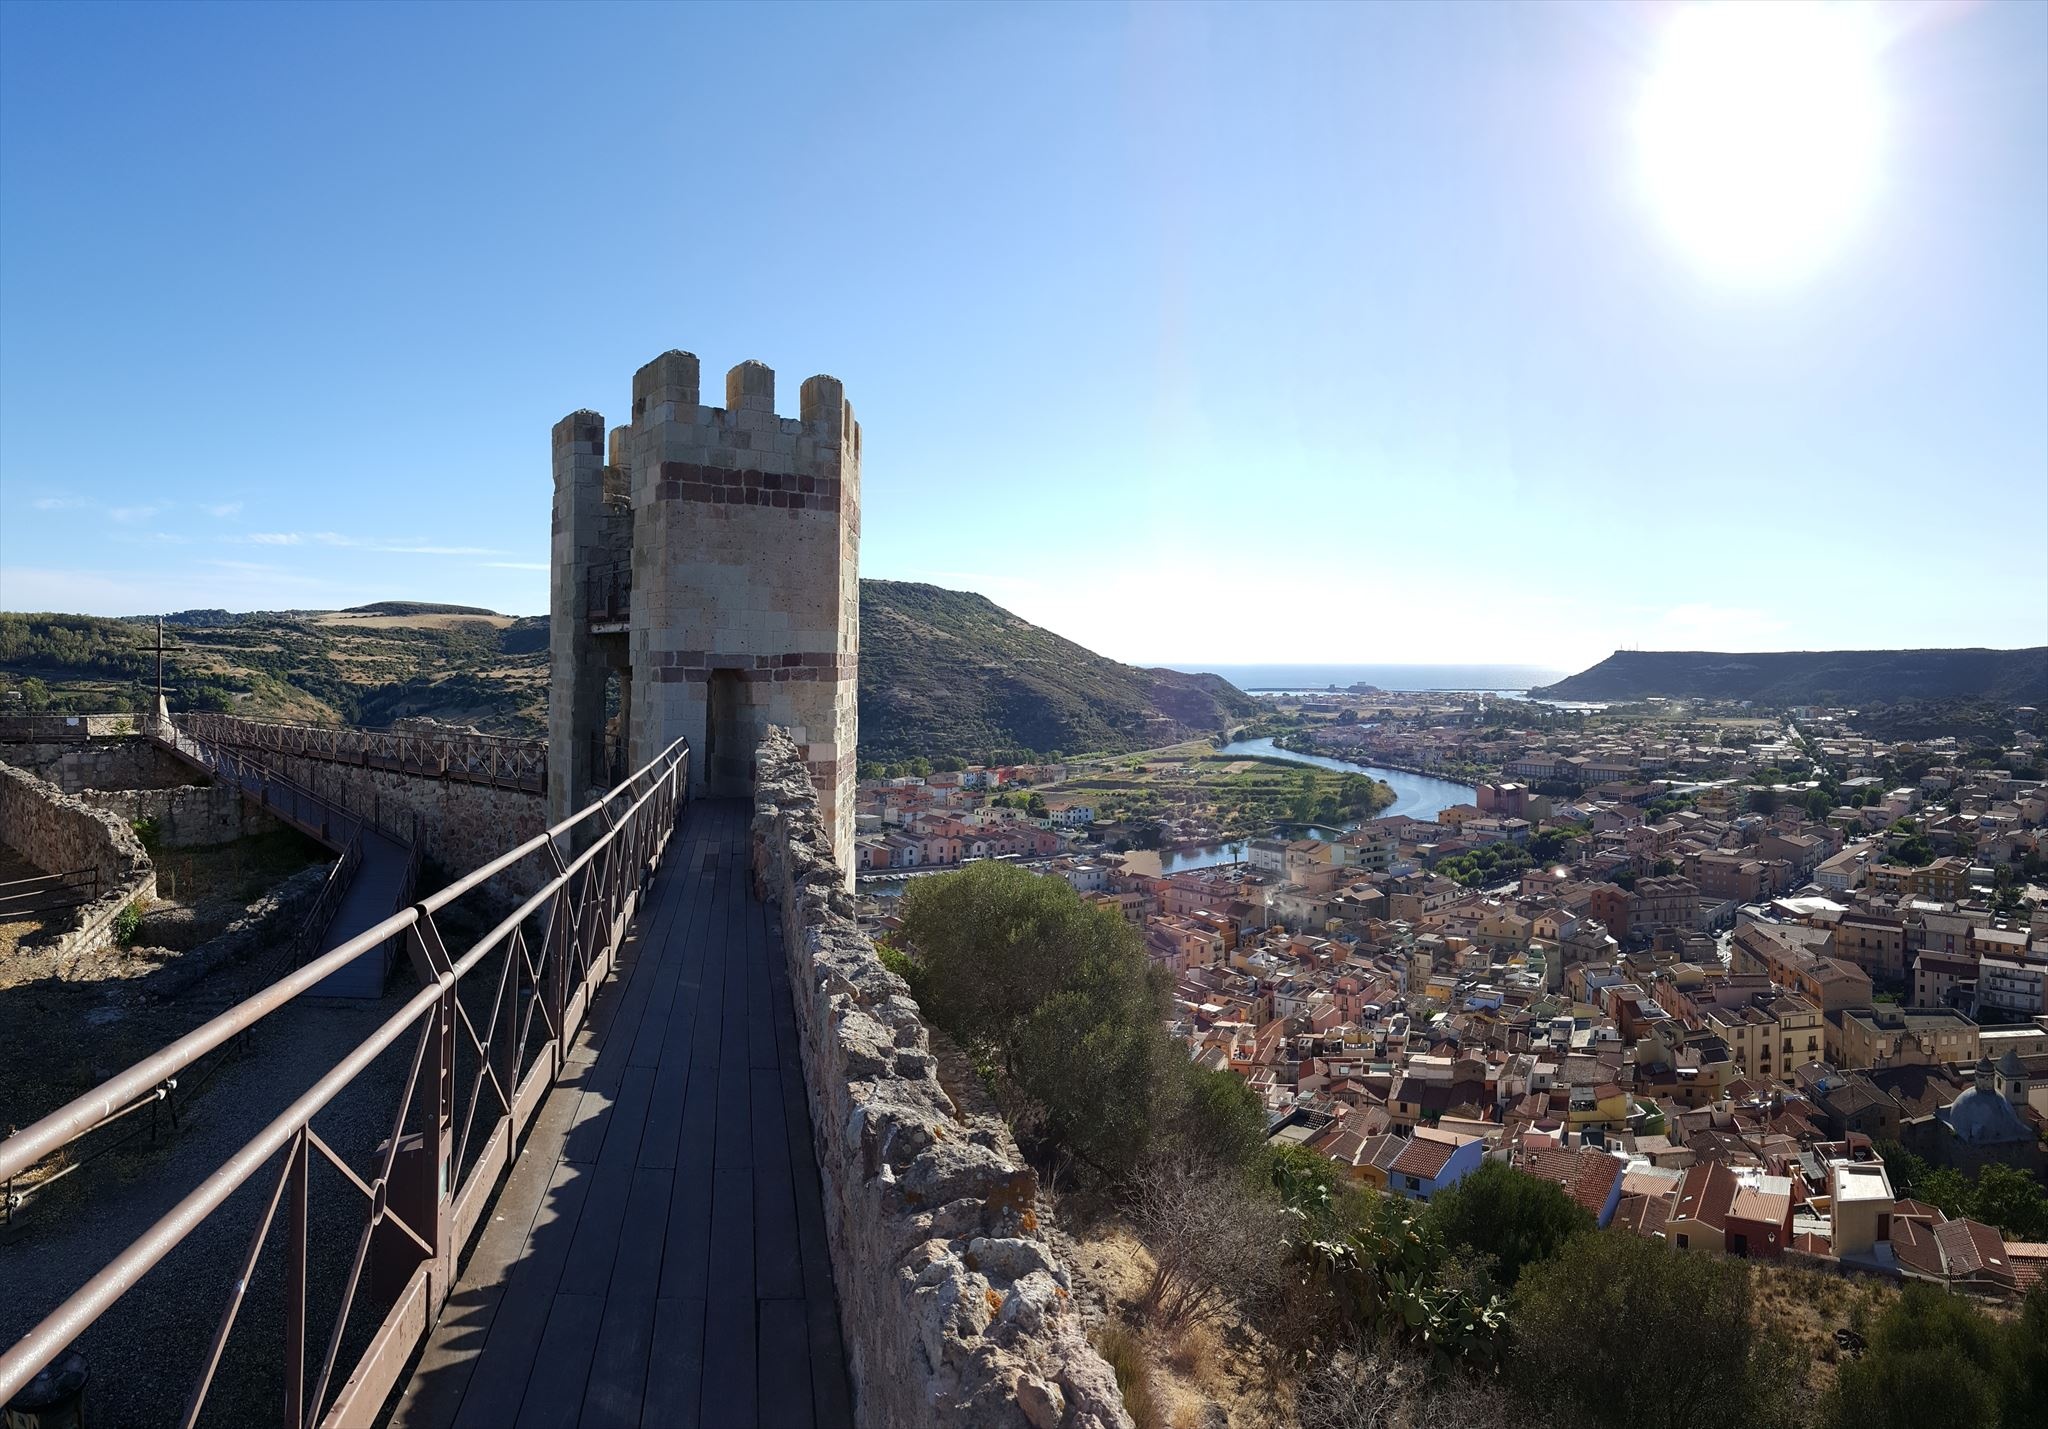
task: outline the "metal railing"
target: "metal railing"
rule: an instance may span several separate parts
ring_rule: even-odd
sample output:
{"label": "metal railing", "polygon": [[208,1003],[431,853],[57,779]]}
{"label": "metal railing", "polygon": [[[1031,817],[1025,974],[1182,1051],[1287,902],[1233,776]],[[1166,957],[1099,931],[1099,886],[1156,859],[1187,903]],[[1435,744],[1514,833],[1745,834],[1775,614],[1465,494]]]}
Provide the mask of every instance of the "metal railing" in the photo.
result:
{"label": "metal railing", "polygon": [[86,905],[98,899],[100,876],[97,868],[84,868],[71,871],[0,882],[0,921],[8,921]]}
{"label": "metal railing", "polygon": [[[321,940],[360,868],[362,853],[361,835],[359,829],[331,865],[320,891],[294,936],[290,950],[289,966],[298,967],[319,950]],[[398,901],[402,907],[410,893],[408,888]]]}
{"label": "metal railing", "polygon": [[630,620],[632,575],[630,562],[615,562],[589,570],[586,577],[587,619],[591,624],[624,624]]}
{"label": "metal railing", "polygon": [[[236,749],[176,726],[154,725],[153,737],[211,776],[258,800],[267,811],[312,837],[341,851],[354,842],[359,842],[365,821],[331,800],[321,796]],[[388,835],[403,842],[403,836],[384,829]]]}
{"label": "metal railing", "polygon": [[[459,1258],[547,1091],[568,1067],[568,1051],[675,827],[687,792],[688,745],[680,739],[625,783],[565,821],[358,935],[0,1144],[0,1180],[11,1180],[173,1080],[179,1073],[389,938],[405,935],[425,986],[162,1217],[0,1357],[0,1404],[9,1400],[260,1171],[275,1167],[269,1195],[187,1399],[182,1424],[196,1423],[279,1211],[287,1219],[281,1421],[286,1426],[357,1424],[372,1419],[436,1319],[457,1274]],[[363,1220],[322,1353],[309,1381],[309,1261],[311,1167],[317,1153],[363,1198]],[[312,1129],[311,1121],[385,1053],[415,1033],[409,1067],[376,1165],[360,1175]],[[434,915],[530,857],[551,869],[545,883],[458,958],[449,954]],[[374,1240],[381,1272],[397,1258],[410,1267],[351,1367],[338,1362]],[[473,1021],[461,992],[482,992],[494,974],[486,1013]],[[498,967],[464,987],[495,952]],[[587,843],[572,859],[562,849]]]}
{"label": "metal railing", "polygon": [[174,716],[178,727],[212,744],[391,770],[422,776],[542,792],[546,788],[547,752],[546,741],[486,735],[443,735],[325,727],[256,720],[220,714],[191,713]]}

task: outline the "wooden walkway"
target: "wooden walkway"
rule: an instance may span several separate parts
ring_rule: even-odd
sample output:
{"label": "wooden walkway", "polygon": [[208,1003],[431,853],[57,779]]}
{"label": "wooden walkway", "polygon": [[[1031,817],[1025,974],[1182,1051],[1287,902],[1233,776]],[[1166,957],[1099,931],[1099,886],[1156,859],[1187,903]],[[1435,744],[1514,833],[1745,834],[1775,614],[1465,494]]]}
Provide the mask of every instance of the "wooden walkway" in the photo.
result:
{"label": "wooden walkway", "polygon": [[810,1124],[778,925],[749,893],[750,807],[739,801],[693,802],[571,1059],[581,1063],[549,1097],[390,1422],[399,1427],[502,1429],[528,1425],[831,1429],[852,1419]]}

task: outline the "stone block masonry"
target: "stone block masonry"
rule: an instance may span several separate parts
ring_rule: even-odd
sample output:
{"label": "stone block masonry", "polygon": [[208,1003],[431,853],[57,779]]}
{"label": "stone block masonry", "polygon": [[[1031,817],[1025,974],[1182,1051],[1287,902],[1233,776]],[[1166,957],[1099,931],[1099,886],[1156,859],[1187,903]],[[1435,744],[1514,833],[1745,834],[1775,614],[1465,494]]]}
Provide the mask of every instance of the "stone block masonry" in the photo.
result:
{"label": "stone block masonry", "polygon": [[[409,839],[416,820],[423,853],[451,875],[466,873],[547,829],[546,800],[540,793],[266,751],[260,756],[264,764],[318,794]],[[528,893],[545,881],[549,872],[533,857],[500,875],[505,889]]]}
{"label": "stone block masonry", "polygon": [[156,869],[126,821],[21,769],[0,763],[0,841],[47,874],[91,868],[99,874],[100,898],[79,911],[74,927],[57,941],[56,951],[61,954],[92,952],[108,942],[115,919],[131,903],[156,897]]}
{"label": "stone block masonry", "polygon": [[1048,1242],[1035,1179],[1000,1120],[961,1113],[943,1088],[917,1004],[857,927],[813,774],[790,735],[772,726],[755,754],[754,874],[757,893],[777,904],[783,930],[824,1198],[828,1237],[859,1421],[870,1429],[1129,1429],[1114,1374],[1084,1337],[1070,1279]]}
{"label": "stone block masonry", "polygon": [[[88,790],[128,790],[161,789],[190,786],[198,782],[194,774],[146,736],[123,734],[112,737],[95,736],[87,742],[33,742],[0,744],[0,761],[25,769],[68,793],[78,793]],[[80,717],[101,720],[103,716]],[[125,722],[132,716],[119,716]]]}
{"label": "stone block masonry", "polygon": [[131,824],[147,819],[155,822],[163,847],[175,849],[214,846],[283,827],[277,820],[233,786],[217,784],[164,789],[134,789],[88,790],[78,796],[85,802]]}
{"label": "stone block masonry", "polygon": [[[753,750],[770,724],[784,727],[801,750],[848,885],[852,874],[859,628],[858,562],[861,431],[838,379],[816,375],[802,383],[797,417],[775,412],[775,372],[760,362],[743,362],[726,373],[724,407],[704,405],[698,357],[670,350],[642,367],[633,377],[631,423],[606,433],[601,414],[585,409],[569,414],[553,430],[552,629],[554,661],[550,703],[550,813],[558,819],[585,802],[598,783],[595,752],[611,712],[603,684],[614,671],[623,676],[615,708],[630,737],[630,766],[644,764],[680,736],[690,741],[692,792],[720,797],[746,796],[754,785]],[[626,515],[631,597],[622,650],[613,646],[616,611],[600,615],[591,601],[620,555],[619,513]]]}

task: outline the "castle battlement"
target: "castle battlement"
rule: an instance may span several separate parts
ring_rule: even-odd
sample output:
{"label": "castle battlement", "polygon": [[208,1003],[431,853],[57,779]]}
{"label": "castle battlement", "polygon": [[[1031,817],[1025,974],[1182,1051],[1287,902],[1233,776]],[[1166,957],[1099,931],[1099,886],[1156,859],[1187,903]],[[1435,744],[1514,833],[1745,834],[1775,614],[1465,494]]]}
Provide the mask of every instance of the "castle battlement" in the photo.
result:
{"label": "castle battlement", "polygon": [[726,373],[724,407],[704,406],[699,358],[673,349],[642,366],[632,377],[632,422],[606,431],[601,414],[583,409],[563,419],[554,432],[553,683],[550,718],[551,759],[563,811],[579,806],[621,762],[631,768],[682,734],[693,743],[692,784],[698,794],[739,797],[752,793],[752,751],[770,722],[788,728],[801,747],[850,864],[857,699],[860,428],[839,379],[821,373],[803,381],[796,418],[775,412],[775,371],[758,360],[741,361]]}

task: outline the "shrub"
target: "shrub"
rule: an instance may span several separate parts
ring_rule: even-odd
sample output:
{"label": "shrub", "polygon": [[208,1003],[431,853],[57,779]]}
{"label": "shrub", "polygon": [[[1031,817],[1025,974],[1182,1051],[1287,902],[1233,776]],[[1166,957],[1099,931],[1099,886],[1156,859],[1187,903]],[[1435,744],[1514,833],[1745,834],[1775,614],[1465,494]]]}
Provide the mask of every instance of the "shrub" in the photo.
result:
{"label": "shrub", "polygon": [[1140,1164],[1149,1146],[1157,1098],[1180,1095],[1181,1086],[1171,1074],[1184,1063],[1164,1032],[1166,987],[1144,955],[1135,933],[1116,913],[1085,904],[1066,881],[987,861],[953,873],[916,881],[903,897],[903,938],[915,951],[916,981],[925,1013],[976,1058],[989,1060],[1040,1115],[1047,1138],[1105,1174],[1120,1175]]}
{"label": "shrub", "polygon": [[1499,1285],[1512,1288],[1528,1265],[1551,1257],[1573,1236],[1595,1228],[1593,1218],[1557,1186],[1490,1159],[1454,1187],[1434,1198],[1425,1217],[1431,1228],[1449,1247],[1463,1245],[1490,1258]]}
{"label": "shrub", "polygon": [[1740,1261],[1683,1252],[1624,1232],[1598,1232],[1571,1237],[1555,1258],[1527,1266],[1514,1294],[1513,1317],[1517,1341],[1511,1364],[1515,1379],[1533,1400],[1554,1408],[1565,1422],[1629,1429],[1749,1429],[1790,1422],[1792,1388],[1798,1381],[1788,1340],[1755,1324],[1750,1267]]}
{"label": "shrub", "polygon": [[161,830],[158,820],[153,817],[146,817],[133,822],[132,827],[133,831],[147,853],[154,859],[161,852],[162,840]]}
{"label": "shrub", "polygon": [[1877,1320],[1862,1358],[1843,1365],[1824,1404],[1821,1422],[1828,1429],[1938,1429],[1965,1424],[1995,1429],[2031,1429],[2048,1422],[2048,1289],[2037,1287],[2028,1297],[2017,1321],[1994,1320],[1961,1296],[1924,1283],[1915,1283]]}
{"label": "shrub", "polygon": [[130,946],[139,931],[144,912],[142,901],[138,899],[125,906],[114,918],[111,929],[115,941],[122,946]]}

